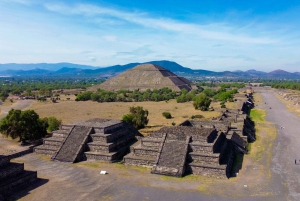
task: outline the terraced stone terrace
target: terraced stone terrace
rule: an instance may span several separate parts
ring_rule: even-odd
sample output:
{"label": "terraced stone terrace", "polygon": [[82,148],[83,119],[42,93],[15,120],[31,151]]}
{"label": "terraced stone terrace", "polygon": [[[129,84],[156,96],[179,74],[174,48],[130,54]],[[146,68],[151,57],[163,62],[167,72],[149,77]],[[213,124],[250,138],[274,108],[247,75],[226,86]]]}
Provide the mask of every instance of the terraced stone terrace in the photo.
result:
{"label": "terraced stone terrace", "polygon": [[230,178],[233,161],[237,154],[246,154],[248,142],[255,142],[255,133],[254,124],[247,115],[253,106],[252,98],[249,95],[242,104],[239,109],[223,111],[221,115],[209,121],[186,120],[178,126],[164,127],[159,130],[152,133],[147,137],[143,137],[139,132],[129,125],[119,120],[97,119],[93,119],[62,125],[59,131],[54,131],[52,137],[44,139],[44,144],[35,148],[34,152],[50,155],[52,156],[52,160],[72,163],[87,160],[94,160],[114,162],[115,161],[123,161],[125,165],[145,166],[151,168],[151,173],[180,177],[189,174],[198,174],[221,178]]}

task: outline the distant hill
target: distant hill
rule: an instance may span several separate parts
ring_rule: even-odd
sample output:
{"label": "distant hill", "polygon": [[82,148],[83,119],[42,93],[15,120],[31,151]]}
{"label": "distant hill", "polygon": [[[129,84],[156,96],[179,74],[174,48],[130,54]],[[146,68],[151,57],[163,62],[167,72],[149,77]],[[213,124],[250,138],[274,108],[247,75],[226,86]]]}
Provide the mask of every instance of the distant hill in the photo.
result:
{"label": "distant hill", "polygon": [[42,69],[51,71],[55,71],[65,67],[70,68],[90,69],[95,69],[95,67],[86,65],[75,64],[71,63],[41,63],[23,64],[9,63],[7,64],[0,64],[0,67],[1,71],[12,70],[23,70],[25,71],[37,69]]}
{"label": "distant hill", "polygon": [[198,69],[192,69],[184,67],[177,63],[172,61],[163,60],[159,61],[152,61],[141,63],[131,63],[123,65],[116,65],[102,68],[98,67],[68,63],[46,64],[48,63],[32,64],[0,64],[0,76],[36,76],[45,77],[49,76],[62,77],[96,77],[109,78],[117,75],[138,65],[148,63],[158,65],[180,76],[187,77],[220,77],[263,78],[270,78],[275,79],[279,78],[296,79],[300,79],[300,72],[296,72],[292,73],[282,70],[276,70],[268,73],[266,72],[254,70],[240,71],[228,71],[218,72],[206,70]]}

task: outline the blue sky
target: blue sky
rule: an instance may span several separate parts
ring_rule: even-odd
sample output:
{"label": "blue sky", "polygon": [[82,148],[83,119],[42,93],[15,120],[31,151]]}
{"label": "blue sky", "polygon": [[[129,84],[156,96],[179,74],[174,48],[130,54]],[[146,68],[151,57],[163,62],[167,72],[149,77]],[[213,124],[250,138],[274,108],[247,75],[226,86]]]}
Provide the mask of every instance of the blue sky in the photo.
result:
{"label": "blue sky", "polygon": [[173,0],[129,1],[122,0],[98,1],[77,1],[13,0],[0,0],[0,63],[36,63],[45,62],[50,63],[67,62],[97,66],[105,66],[135,62],[144,62],[154,60],[172,60],[184,66],[196,69],[204,69],[217,71],[254,69],[268,72],[277,69],[283,69],[291,72],[300,71],[300,1],[266,0],[262,1],[230,0],[222,1],[204,0],[198,1],[194,0],[186,1]]}

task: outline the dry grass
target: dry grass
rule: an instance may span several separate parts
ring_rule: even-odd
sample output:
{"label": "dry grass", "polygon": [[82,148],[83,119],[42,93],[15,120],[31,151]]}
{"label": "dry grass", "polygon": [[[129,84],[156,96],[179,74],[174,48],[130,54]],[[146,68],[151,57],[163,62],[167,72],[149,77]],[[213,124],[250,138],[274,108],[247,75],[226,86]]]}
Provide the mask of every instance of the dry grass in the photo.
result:
{"label": "dry grass", "polygon": [[[101,103],[89,101],[81,102],[83,101],[78,102],[70,100],[66,101],[62,100],[57,103],[47,102],[35,102],[31,105],[30,109],[35,110],[41,117],[54,116],[60,119],[62,119],[63,123],[66,123],[94,118],[121,119],[123,115],[129,113],[129,108],[133,106],[141,106],[149,111],[149,121],[148,125],[146,129],[141,130],[142,133],[147,133],[152,131],[157,130],[163,126],[171,126],[173,121],[177,125],[181,123],[189,117],[193,115],[203,115],[207,119],[220,115],[220,105],[217,101],[211,104],[215,109],[215,111],[205,111],[195,110],[191,102],[183,103],[178,103],[174,100],[157,102],[119,102]],[[170,112],[173,118],[167,119],[161,115],[164,112]],[[227,106],[233,107],[236,103],[227,103]]]}

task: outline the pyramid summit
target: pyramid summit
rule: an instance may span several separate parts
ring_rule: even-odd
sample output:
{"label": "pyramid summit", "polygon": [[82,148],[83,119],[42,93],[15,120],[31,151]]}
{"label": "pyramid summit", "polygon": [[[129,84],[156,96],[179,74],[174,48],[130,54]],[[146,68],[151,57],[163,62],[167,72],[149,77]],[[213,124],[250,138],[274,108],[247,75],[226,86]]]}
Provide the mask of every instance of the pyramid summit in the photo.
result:
{"label": "pyramid summit", "polygon": [[[154,64],[143,64],[137,66],[122,73],[106,81],[97,87],[103,89],[113,91],[122,89],[129,90],[139,90],[144,91],[148,89],[159,89],[167,87],[175,91],[179,91],[183,89],[187,89],[189,91],[192,89],[190,81],[182,77],[180,77],[170,71],[159,66]],[[94,88],[97,86],[93,87]]]}

